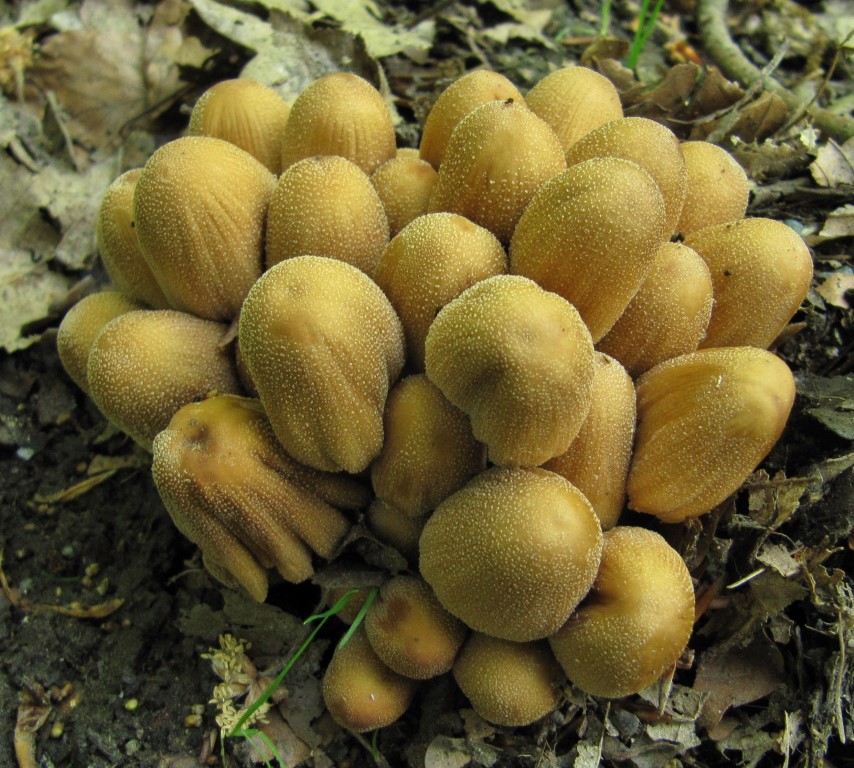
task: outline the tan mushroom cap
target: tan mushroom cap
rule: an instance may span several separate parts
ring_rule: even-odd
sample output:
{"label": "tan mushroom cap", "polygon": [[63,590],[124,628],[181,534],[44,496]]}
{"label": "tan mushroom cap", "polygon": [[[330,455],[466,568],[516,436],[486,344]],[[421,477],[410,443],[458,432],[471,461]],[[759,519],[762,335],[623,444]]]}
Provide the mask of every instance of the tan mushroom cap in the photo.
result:
{"label": "tan mushroom cap", "polygon": [[473,633],[463,647],[453,667],[454,678],[479,715],[493,724],[504,726],[526,726],[543,717],[557,707],[560,697],[560,686],[565,682],[564,675],[545,641],[519,643],[492,637],[479,633]]}
{"label": "tan mushroom cap", "polygon": [[380,541],[398,550],[410,564],[418,564],[419,542],[425,520],[421,518],[413,518],[379,499],[375,498],[371,503],[366,514],[366,521],[370,530],[375,534]]}
{"label": "tan mushroom cap", "polygon": [[314,155],[334,155],[347,158],[369,175],[383,163],[396,155],[396,140],[390,112],[382,96],[370,83],[354,74],[345,72],[336,72],[322,76],[306,87],[293,103],[282,141],[282,169],[300,160]]}
{"label": "tan mushroom cap", "polygon": [[287,104],[275,90],[259,82],[248,79],[229,79],[217,83],[204,92],[195,105],[190,117],[188,131],[189,135],[201,135],[217,138],[230,142],[252,155],[272,173],[278,175],[281,171],[282,138],[290,109]]}
{"label": "tan mushroom cap", "polygon": [[449,671],[467,633],[465,625],[444,609],[429,586],[419,577],[400,575],[385,582],[365,616],[364,625],[369,642],[382,661],[397,673],[416,679],[428,679]]}
{"label": "tan mushroom cap", "polygon": [[266,236],[266,263],[268,268],[283,260],[308,254],[338,259],[354,266],[369,275],[373,274],[380,257],[389,240],[389,226],[382,203],[371,181],[357,165],[342,157],[325,156],[307,158],[288,167],[280,177],[269,206]]}
{"label": "tan mushroom cap", "polygon": [[134,197],[134,215],[141,251],[172,307],[210,320],[230,320],[237,316],[244,298],[262,271],[265,219],[276,178],[250,154],[221,139],[199,136],[180,138],[161,147],[149,159],[138,181]]}
{"label": "tan mushroom cap", "polygon": [[383,442],[383,413],[388,390],[399,375],[405,359],[402,327],[391,305],[377,285],[357,268],[338,260],[314,256],[301,256],[281,262],[266,272],[252,288],[241,313],[239,328],[239,346],[277,437],[290,455],[308,466],[327,471],[362,472],[379,453]]}
{"label": "tan mushroom cap", "polygon": [[275,567],[284,579],[297,584],[313,575],[312,552],[329,559],[350,529],[350,522],[334,505],[355,509],[368,504],[367,489],[351,477],[325,474],[300,465],[287,455],[277,440],[258,400],[223,395],[183,406],[154,440],[152,472],[161,497],[176,526],[210,558],[217,562],[258,601],[266,599],[266,568]]}
{"label": "tan mushroom cap", "polygon": [[637,527],[619,526],[605,533],[600,569],[591,592],[557,633],[549,638],[551,648],[570,681],[589,694],[608,697],[620,697],[635,693],[650,685],[676,663],[689,641],[693,626],[695,601],[691,578],[683,559],[659,534]]}
{"label": "tan mushroom cap", "polygon": [[182,406],[205,397],[212,392],[237,394],[241,390],[230,349],[221,345],[227,330],[225,325],[172,310],[140,310],[123,314],[108,323],[96,337],[90,353],[87,371],[91,397],[103,414],[143,447],[150,451],[154,437],[167,426],[172,417]]}
{"label": "tan mushroom cap", "polygon": [[499,275],[479,282],[444,307],[431,326],[425,343],[427,376],[449,400],[471,418],[474,436],[488,446],[490,461],[501,466],[536,466],[566,451],[581,426],[589,408],[593,382],[594,354],[590,335],[576,310],[559,295],[545,291],[532,281],[519,276]]}
{"label": "tan mushroom cap", "polygon": [[667,238],[664,201],[652,177],[636,164],[619,158],[597,158],[572,166],[543,186],[531,202],[519,222],[510,245],[510,272],[531,278],[545,289],[559,294],[577,308],[596,343],[611,328],[628,305],[652,267],[656,250]]}
{"label": "tan mushroom cap", "polygon": [[629,508],[654,515],[665,522],[677,522],[706,513],[738,489],[778,440],[784,428],[794,400],[795,386],[793,375],[785,363],[770,352],[752,347],[708,349],[678,357],[660,364],[643,375],[637,382],[638,424],[633,457],[627,487]]}
{"label": "tan mushroom cap", "polygon": [[68,310],[59,326],[56,343],[59,356],[65,370],[78,387],[88,394],[89,390],[87,369],[90,352],[97,336],[107,323],[119,316],[128,312],[142,309],[142,306],[122,292],[116,291],[103,291],[87,296]]}
{"label": "tan mushroom cap", "polygon": [[381,200],[388,220],[390,234],[393,238],[407,225],[417,217],[427,213],[429,201],[437,178],[437,173],[429,163],[416,157],[402,155],[399,150],[397,156],[380,166],[370,177],[373,184]]}
{"label": "tan mushroom cap", "polygon": [[368,641],[364,628],[360,627],[343,647],[336,649],[323,677],[322,688],[324,701],[330,714],[339,725],[357,732],[364,732],[387,726],[399,719],[409,706],[418,685],[417,681],[395,673],[379,659]]}
{"label": "tan mushroom cap", "polygon": [[583,494],[562,477],[541,469],[511,469],[493,468],[481,473],[437,508],[425,525],[420,542],[420,573],[433,589],[443,606],[473,630],[519,642],[547,637],[558,629],[590,588],[598,566],[601,549],[601,531],[595,512]]}

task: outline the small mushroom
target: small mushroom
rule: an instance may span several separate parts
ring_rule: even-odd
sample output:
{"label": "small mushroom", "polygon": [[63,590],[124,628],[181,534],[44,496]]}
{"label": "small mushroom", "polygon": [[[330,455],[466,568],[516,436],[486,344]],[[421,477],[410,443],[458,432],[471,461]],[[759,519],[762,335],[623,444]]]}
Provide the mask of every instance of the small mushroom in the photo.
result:
{"label": "small mushroom", "polygon": [[369,528],[377,537],[380,541],[396,549],[411,564],[417,564],[419,541],[424,523],[424,518],[413,518],[376,497],[371,503],[366,514],[366,522]]}
{"label": "small mushroom", "polygon": [[430,164],[423,160],[402,154],[398,150],[398,155],[380,166],[370,177],[373,184],[382,202],[389,224],[390,237],[394,237],[407,225],[417,217],[427,213],[429,200],[437,178],[436,172]]}

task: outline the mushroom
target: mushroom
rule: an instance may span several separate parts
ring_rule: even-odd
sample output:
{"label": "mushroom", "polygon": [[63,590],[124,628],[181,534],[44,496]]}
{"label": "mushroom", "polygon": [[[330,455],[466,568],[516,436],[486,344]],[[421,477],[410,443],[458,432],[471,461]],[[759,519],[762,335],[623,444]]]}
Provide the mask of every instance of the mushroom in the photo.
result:
{"label": "mushroom", "polygon": [[427,213],[429,200],[437,178],[436,172],[430,164],[421,159],[398,152],[397,156],[380,166],[370,177],[373,184],[382,202],[389,224],[390,235],[394,237],[407,225],[417,217]]}
{"label": "mushroom", "polygon": [[368,503],[367,489],[351,477],[324,474],[301,465],[287,455],[277,440],[258,400],[223,395],[183,406],[153,441],[153,477],[166,507],[179,530],[202,549],[206,562],[215,562],[230,575],[227,584],[240,583],[256,601],[264,601],[267,590],[266,568],[275,567],[284,579],[296,584],[313,575],[312,552],[329,559],[350,529],[350,521],[336,508],[357,509]]}
{"label": "mushroom", "polygon": [[245,361],[276,434],[288,453],[306,465],[326,471],[362,472],[379,453],[383,442],[383,410],[390,385],[398,378],[404,362],[403,330],[392,306],[377,285],[357,268],[338,260],[314,256],[302,256],[283,261],[268,270],[252,288],[244,304],[239,321],[239,345]]}
{"label": "mushroom", "polygon": [[476,631],[519,642],[543,638],[557,631],[593,583],[601,552],[601,530],[594,510],[582,493],[559,475],[540,469],[515,469],[491,468],[480,474],[441,504],[426,523],[420,541],[420,572],[446,609]]}
{"label": "mushroom", "polygon": [[417,564],[419,541],[425,520],[421,518],[413,518],[376,497],[368,508],[366,515],[366,522],[369,528],[380,541],[394,548],[411,564]]}
{"label": "mushroom", "polygon": [[560,630],[548,639],[552,650],[570,681],[588,694],[614,698],[636,693],[650,685],[676,663],[688,643],[693,628],[695,604],[692,581],[685,563],[676,551],[657,533],[639,527],[619,526],[603,534],[604,543],[599,571],[590,593]]}

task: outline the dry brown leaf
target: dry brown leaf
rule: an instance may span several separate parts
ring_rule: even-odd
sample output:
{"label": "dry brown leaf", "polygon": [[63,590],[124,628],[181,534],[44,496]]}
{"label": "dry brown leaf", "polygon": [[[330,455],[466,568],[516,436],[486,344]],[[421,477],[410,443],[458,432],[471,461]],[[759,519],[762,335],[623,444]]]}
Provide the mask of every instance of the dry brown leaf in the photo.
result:
{"label": "dry brown leaf", "polygon": [[810,170],[815,181],[819,186],[833,189],[843,185],[854,186],[854,138],[847,141],[841,146],[832,140],[818,150],[815,161],[810,165]]}
{"label": "dry brown leaf", "polygon": [[829,214],[818,236],[823,240],[827,240],[854,236],[854,204],[848,204],[833,211]]}
{"label": "dry brown leaf", "polygon": [[815,289],[825,302],[834,306],[846,309],[850,308],[851,306],[846,297],[849,291],[854,290],[854,274],[840,271],[832,274],[818,285]]}
{"label": "dry brown leaf", "polygon": [[38,768],[38,762],[36,756],[35,734],[45,723],[50,715],[52,708],[47,694],[39,684],[30,681],[21,692],[14,732],[14,747],[19,768]]}

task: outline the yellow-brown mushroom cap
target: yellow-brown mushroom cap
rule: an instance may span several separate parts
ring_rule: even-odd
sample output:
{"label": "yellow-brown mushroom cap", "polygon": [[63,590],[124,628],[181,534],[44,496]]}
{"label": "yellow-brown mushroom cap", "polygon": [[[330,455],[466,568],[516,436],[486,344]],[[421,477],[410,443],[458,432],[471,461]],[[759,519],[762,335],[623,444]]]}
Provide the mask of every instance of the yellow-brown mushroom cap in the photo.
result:
{"label": "yellow-brown mushroom cap", "polygon": [[416,157],[401,155],[399,151],[397,156],[380,166],[370,177],[373,184],[382,202],[389,224],[390,235],[394,237],[407,225],[417,217],[427,213],[429,201],[437,176],[435,169],[427,162]]}

